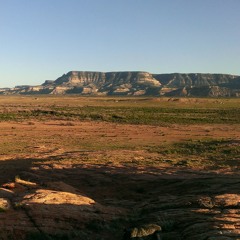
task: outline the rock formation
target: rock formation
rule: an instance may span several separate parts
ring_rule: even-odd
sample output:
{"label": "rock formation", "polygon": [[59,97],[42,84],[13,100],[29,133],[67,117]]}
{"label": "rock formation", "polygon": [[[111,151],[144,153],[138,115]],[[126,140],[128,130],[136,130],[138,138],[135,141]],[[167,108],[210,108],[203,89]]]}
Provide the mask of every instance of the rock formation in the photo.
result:
{"label": "rock formation", "polygon": [[240,97],[240,76],[221,74],[202,74],[198,73],[186,74],[175,73],[169,74],[153,74],[146,72],[101,72],[71,71],[54,80],[56,81],[46,80],[42,85],[36,86],[17,86],[11,89],[0,89],[0,94],[70,94],[93,95],[109,95],[142,96],[178,96],[201,97]]}

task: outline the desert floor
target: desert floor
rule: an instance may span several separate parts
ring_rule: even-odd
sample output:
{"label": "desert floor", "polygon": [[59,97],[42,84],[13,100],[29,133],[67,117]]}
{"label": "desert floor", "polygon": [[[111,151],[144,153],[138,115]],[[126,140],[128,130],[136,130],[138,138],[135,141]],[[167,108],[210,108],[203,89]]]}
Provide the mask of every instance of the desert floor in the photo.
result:
{"label": "desert floor", "polygon": [[[156,224],[162,227],[161,239],[184,239],[188,240],[215,239],[240,239],[240,125],[238,121],[240,100],[178,99],[164,99],[86,98],[70,97],[66,98],[56,97],[22,97],[0,97],[0,184],[0,234],[2,239],[123,239],[124,230],[133,227],[140,228],[145,224]],[[158,108],[173,109],[168,115],[169,123],[157,117],[154,123],[146,124],[146,122],[134,123],[120,111],[126,107],[134,114],[141,114],[142,118],[146,116],[144,110],[134,107],[140,104],[147,111]],[[171,116],[175,113],[175,109],[186,109],[187,114],[199,114],[195,109],[206,109],[200,120],[219,109],[225,114],[226,121],[199,121],[199,115],[197,121],[172,121]],[[97,115],[72,115],[82,108],[86,109],[93,108]],[[106,109],[114,113],[110,119]],[[141,239],[151,239],[147,235]],[[99,114],[104,111],[104,118]]]}

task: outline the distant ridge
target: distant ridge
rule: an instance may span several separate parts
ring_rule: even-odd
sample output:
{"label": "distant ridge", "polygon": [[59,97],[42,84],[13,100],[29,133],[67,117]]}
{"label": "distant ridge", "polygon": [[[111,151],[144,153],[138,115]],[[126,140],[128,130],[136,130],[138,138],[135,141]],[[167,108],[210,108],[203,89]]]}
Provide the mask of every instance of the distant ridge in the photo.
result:
{"label": "distant ridge", "polygon": [[146,72],[137,71],[115,72],[74,71],[71,71],[54,80],[46,80],[42,85],[36,86],[17,86],[14,88],[8,88],[0,89],[0,94],[72,94],[106,96],[122,95],[123,96],[178,96],[201,97],[240,97],[240,76],[225,74],[206,74],[196,73],[184,74],[180,73],[160,74],[153,74]]}

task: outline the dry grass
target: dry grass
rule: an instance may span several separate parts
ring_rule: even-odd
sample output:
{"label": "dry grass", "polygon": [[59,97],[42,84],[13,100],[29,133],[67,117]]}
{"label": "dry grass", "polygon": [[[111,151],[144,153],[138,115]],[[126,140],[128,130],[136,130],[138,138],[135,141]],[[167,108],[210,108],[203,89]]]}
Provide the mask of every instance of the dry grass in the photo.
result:
{"label": "dry grass", "polygon": [[[195,205],[189,210],[189,200],[194,196],[214,196],[221,193],[238,193],[240,149],[239,99],[183,99],[151,98],[86,98],[75,96],[33,96],[13,96],[9,97],[0,97],[0,183],[13,182],[16,175],[15,183],[21,183],[27,190],[40,186],[47,186],[46,182],[60,181],[73,186],[85,195],[106,206],[119,207],[127,210],[129,216],[122,218],[118,214],[115,221],[92,221],[78,231],[70,232],[53,236],[46,233],[45,237],[55,239],[122,239],[123,229],[133,223],[146,221],[155,217],[163,229],[165,239],[173,239],[172,235],[178,231],[182,234],[182,226],[174,224],[176,219],[183,221],[184,226],[192,225],[192,220],[203,221],[204,214],[200,213],[198,218],[188,218],[171,215],[179,209],[185,214],[193,214],[196,209]],[[28,239],[42,239],[42,233],[30,234]],[[16,202],[15,207],[16,213],[23,211],[23,205]],[[210,208],[206,218],[212,223],[214,219]],[[33,180],[39,184],[32,184],[28,180]],[[71,216],[67,216],[66,223],[71,220]],[[49,205],[49,209],[55,212],[54,207]],[[7,217],[4,216],[2,222],[6,223]],[[56,228],[62,227],[55,221]],[[72,226],[79,221],[74,221]],[[183,207],[179,204],[183,202]]]}
{"label": "dry grass", "polygon": [[[207,167],[215,165],[219,167],[234,167],[239,159],[239,145],[232,145],[228,143],[239,141],[240,131],[238,122],[240,118],[238,114],[238,99],[187,99],[125,98],[101,98],[63,97],[47,96],[35,98],[29,96],[21,97],[0,97],[0,112],[11,115],[10,120],[2,119],[1,125],[0,158],[39,158],[43,160],[51,157],[52,160],[83,163],[102,163],[121,164],[131,166],[159,166],[168,164],[173,166],[180,165],[190,167]],[[221,114],[222,120],[217,119],[216,114]],[[217,110],[212,108],[223,102]],[[230,114],[225,117],[224,112]]]}

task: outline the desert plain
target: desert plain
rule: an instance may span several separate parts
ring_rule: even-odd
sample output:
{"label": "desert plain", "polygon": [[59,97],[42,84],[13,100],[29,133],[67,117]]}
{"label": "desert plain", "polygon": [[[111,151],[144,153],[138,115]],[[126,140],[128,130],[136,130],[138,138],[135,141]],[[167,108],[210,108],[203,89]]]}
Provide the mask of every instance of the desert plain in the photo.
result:
{"label": "desert plain", "polygon": [[[221,240],[240,239],[240,98],[184,98],[104,97],[56,96],[20,95],[18,96],[0,96],[0,105],[0,239],[79,239],[88,240],[126,239],[123,232],[132,228],[140,229],[142,225],[153,224],[161,226],[161,239],[208,240]],[[152,235],[146,236],[132,239],[153,239]]]}

